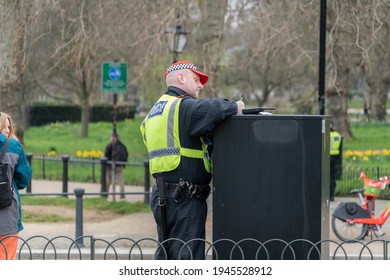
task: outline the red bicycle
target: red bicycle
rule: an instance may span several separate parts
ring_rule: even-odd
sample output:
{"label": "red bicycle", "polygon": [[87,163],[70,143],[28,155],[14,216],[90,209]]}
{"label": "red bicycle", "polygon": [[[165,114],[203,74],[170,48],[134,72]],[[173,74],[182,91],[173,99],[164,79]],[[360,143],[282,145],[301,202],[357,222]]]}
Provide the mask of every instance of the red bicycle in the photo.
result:
{"label": "red bicycle", "polygon": [[375,217],[375,200],[378,196],[381,190],[385,189],[390,182],[386,176],[375,180],[367,178],[364,172],[361,172],[360,176],[363,180],[364,184],[364,188],[360,189],[355,189],[350,192],[353,194],[357,194],[361,201],[361,205],[355,202],[343,202],[339,204],[332,214],[332,218],[331,223],[333,231],[338,238],[343,241],[352,240],[363,240],[369,233],[373,234],[377,237],[384,235],[381,228],[388,218],[390,214],[390,200],[387,204],[379,216]]}

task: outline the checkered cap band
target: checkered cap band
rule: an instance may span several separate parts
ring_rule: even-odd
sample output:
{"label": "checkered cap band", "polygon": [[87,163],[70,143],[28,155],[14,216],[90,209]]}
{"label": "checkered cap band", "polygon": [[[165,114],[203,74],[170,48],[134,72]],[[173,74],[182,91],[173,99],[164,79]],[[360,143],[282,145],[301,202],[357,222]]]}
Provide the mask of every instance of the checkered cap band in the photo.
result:
{"label": "checkered cap band", "polygon": [[203,85],[207,83],[208,79],[208,75],[199,71],[195,65],[191,62],[187,61],[180,61],[173,64],[168,68],[164,74],[164,77],[167,77],[168,74],[172,72],[177,70],[188,69],[195,73],[199,75],[200,81],[202,84]]}
{"label": "checkered cap band", "polygon": [[197,70],[197,67],[195,66],[191,63],[181,63],[179,64],[175,64],[171,65],[166,71],[166,75],[167,74],[173,71],[184,69],[188,69]]}

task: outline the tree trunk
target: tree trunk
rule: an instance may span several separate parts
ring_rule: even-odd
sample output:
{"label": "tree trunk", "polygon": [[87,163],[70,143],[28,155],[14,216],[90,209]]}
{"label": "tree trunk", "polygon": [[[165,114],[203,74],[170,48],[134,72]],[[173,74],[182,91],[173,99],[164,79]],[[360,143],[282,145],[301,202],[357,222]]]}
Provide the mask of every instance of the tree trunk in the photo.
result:
{"label": "tree trunk", "polygon": [[[334,40],[335,44],[332,49],[335,52],[331,54],[334,60],[333,67],[329,76],[333,78],[328,85],[326,91],[326,97],[328,101],[329,109],[328,115],[330,115],[335,128],[342,136],[346,140],[352,139],[353,135],[352,134],[351,125],[348,113],[348,110],[349,76],[350,66],[347,53],[338,44],[339,40]],[[337,76],[333,74],[337,72]]]}
{"label": "tree trunk", "polygon": [[91,79],[90,75],[86,74],[91,72],[85,70],[87,69],[83,69],[83,71],[81,71],[82,76],[81,79],[82,80],[81,87],[81,92],[83,92],[79,95],[81,99],[81,137],[83,138],[88,137],[88,130],[90,119],[90,95],[91,87],[88,83],[89,79]]}
{"label": "tree trunk", "polygon": [[329,42],[327,46],[329,57],[327,61],[330,62],[330,70],[327,74],[327,82],[326,95],[329,107],[329,112],[335,128],[342,136],[346,140],[352,139],[353,136],[350,122],[348,114],[349,74],[352,66],[351,63],[353,55],[353,50],[344,47],[354,40],[353,36],[348,33],[344,33],[340,18],[344,15],[342,11],[348,11],[346,2],[337,6],[333,2],[329,4],[328,18],[328,22],[327,26]]}
{"label": "tree trunk", "polygon": [[386,121],[386,113],[387,105],[388,93],[390,89],[390,66],[389,59],[390,57],[386,50],[381,49],[381,44],[376,48],[376,52],[373,51],[371,57],[372,61],[377,62],[373,64],[366,63],[364,70],[366,76],[366,80],[369,87],[369,99],[370,115],[370,119],[375,120],[382,121]]}
{"label": "tree trunk", "polygon": [[369,104],[370,110],[370,119],[381,121],[385,121],[386,120],[387,96],[387,92],[388,94],[390,88],[388,84],[380,83],[382,82],[377,80],[379,79],[367,79],[369,87],[369,92],[370,100]]}
{"label": "tree trunk", "polygon": [[219,96],[217,83],[219,66],[222,54],[220,45],[222,40],[222,36],[224,27],[224,19],[227,9],[227,0],[199,0],[199,6],[201,11],[202,19],[199,28],[199,34],[197,38],[197,45],[202,46],[200,58],[202,60],[196,62],[204,67],[201,69],[210,76],[205,91],[209,97],[217,97]]}
{"label": "tree trunk", "polygon": [[88,135],[88,130],[90,118],[90,106],[87,104],[83,104],[85,105],[81,106],[81,137],[87,137]]}
{"label": "tree trunk", "polygon": [[21,41],[23,38],[23,29],[20,25],[24,22],[20,17],[19,8],[19,1],[18,3],[11,1],[1,1],[0,4],[0,66],[0,110],[10,114],[14,120],[16,129],[20,137],[24,136],[18,132],[24,131],[21,128],[22,122],[21,95],[21,84],[20,82],[22,74],[22,55],[23,45]]}
{"label": "tree trunk", "polygon": [[[335,53],[332,53],[334,61],[333,67],[329,76],[334,78],[328,85],[326,91],[326,97],[328,101],[329,109],[328,115],[330,115],[335,128],[342,136],[346,140],[352,139],[353,136],[348,111],[349,75],[350,69],[350,65],[348,59],[348,55],[338,44],[338,40],[333,41],[335,44],[332,49]],[[338,75],[334,75],[335,72]]]}
{"label": "tree trunk", "polygon": [[352,134],[351,126],[349,118],[347,111],[348,111],[348,95],[345,93],[347,89],[342,89],[334,87],[329,87],[326,92],[329,103],[329,115],[331,115],[331,120],[334,124],[336,130],[341,134],[344,139],[351,139],[353,135]]}

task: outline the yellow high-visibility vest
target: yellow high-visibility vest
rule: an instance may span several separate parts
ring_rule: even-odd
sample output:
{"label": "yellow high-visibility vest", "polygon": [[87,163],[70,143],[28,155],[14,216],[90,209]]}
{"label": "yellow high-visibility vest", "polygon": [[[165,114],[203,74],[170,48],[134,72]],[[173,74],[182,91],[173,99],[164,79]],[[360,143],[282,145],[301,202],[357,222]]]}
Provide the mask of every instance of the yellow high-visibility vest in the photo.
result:
{"label": "yellow high-visibility vest", "polygon": [[182,99],[170,95],[164,94],[155,104],[141,124],[140,129],[144,143],[148,151],[149,157],[149,166],[151,174],[171,171],[177,168],[181,161],[181,157],[198,158],[203,160],[206,171],[211,172],[211,164],[209,154],[207,150],[207,146],[202,139],[202,150],[186,148],[182,147],[180,143],[179,130],[179,108]]}
{"label": "yellow high-visibility vest", "polygon": [[340,150],[339,150],[341,143],[341,135],[337,132],[335,131],[331,131],[330,134],[330,155],[338,155],[340,154]]}

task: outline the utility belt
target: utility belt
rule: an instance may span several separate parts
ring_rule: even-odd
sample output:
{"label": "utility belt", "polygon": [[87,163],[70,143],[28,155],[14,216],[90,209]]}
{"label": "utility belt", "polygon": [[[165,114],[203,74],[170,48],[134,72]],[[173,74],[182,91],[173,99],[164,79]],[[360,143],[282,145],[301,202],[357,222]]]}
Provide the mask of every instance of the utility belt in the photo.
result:
{"label": "utility belt", "polygon": [[173,199],[177,202],[181,200],[186,197],[192,197],[196,198],[200,200],[206,200],[208,197],[210,193],[211,189],[209,185],[196,185],[180,179],[179,183],[171,183],[165,182],[163,183],[165,191],[173,191],[172,196]]}

